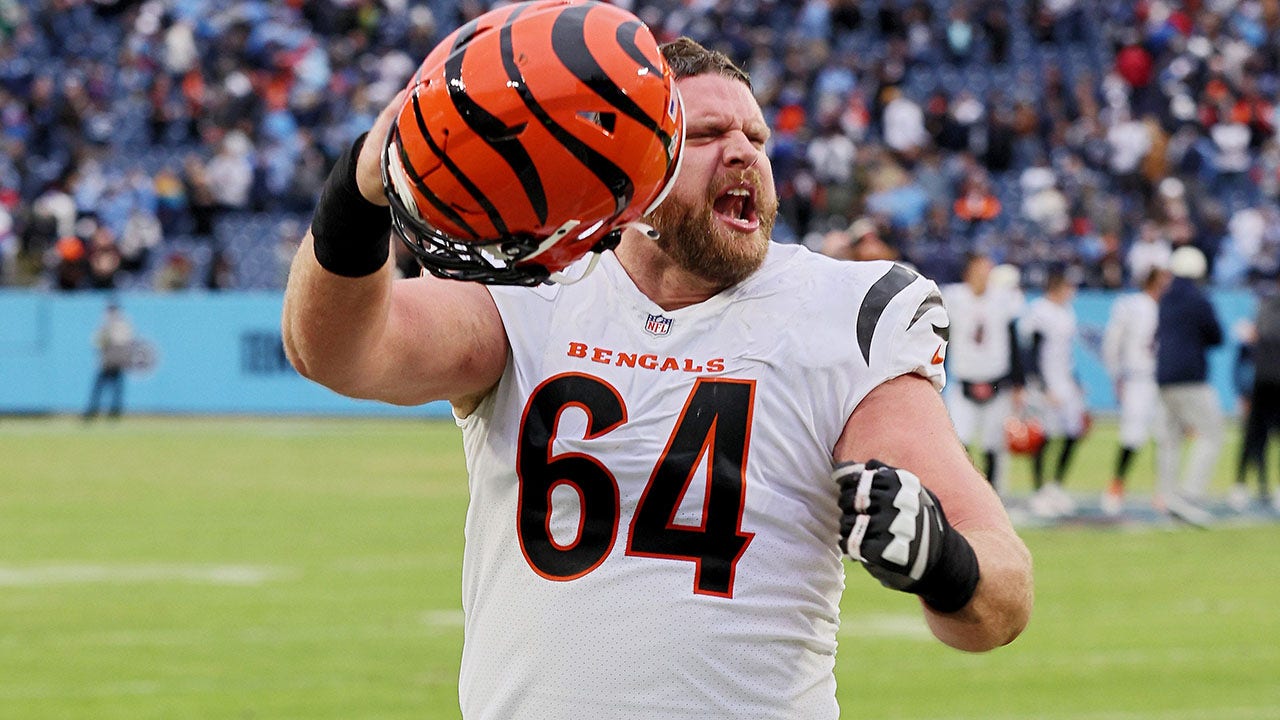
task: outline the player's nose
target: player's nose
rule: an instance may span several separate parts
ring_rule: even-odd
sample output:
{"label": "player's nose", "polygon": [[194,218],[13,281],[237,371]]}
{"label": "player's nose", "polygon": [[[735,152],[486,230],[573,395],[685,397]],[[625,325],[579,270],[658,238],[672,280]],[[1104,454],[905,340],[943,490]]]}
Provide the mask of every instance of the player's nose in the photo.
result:
{"label": "player's nose", "polygon": [[736,130],[728,134],[723,154],[723,160],[727,166],[739,169],[745,169],[754,165],[759,161],[762,150],[755,145],[742,131]]}

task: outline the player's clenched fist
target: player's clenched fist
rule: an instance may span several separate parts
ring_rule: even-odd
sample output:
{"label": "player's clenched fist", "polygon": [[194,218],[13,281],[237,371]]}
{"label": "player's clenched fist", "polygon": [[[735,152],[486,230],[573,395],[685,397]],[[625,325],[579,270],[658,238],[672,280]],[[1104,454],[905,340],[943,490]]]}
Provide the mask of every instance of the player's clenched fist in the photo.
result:
{"label": "player's clenched fist", "polygon": [[840,463],[831,474],[840,486],[839,504],[841,511],[840,547],[843,552],[860,563],[886,587],[916,594],[938,612],[954,612],[964,607],[972,597],[979,578],[978,564],[971,546],[947,521],[937,497],[925,487],[914,473],[871,460],[866,463]]}

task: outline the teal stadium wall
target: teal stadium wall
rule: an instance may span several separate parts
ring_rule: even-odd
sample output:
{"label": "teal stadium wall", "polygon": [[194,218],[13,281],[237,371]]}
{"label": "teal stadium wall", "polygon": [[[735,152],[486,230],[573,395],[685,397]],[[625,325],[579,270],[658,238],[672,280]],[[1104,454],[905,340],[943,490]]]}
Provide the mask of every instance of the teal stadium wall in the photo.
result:
{"label": "teal stadium wall", "polygon": [[[155,346],[156,358],[153,368],[129,374],[126,390],[127,412],[162,414],[350,415],[449,417],[448,404],[438,402],[410,409],[344,398],[300,377],[287,362],[282,351],[279,326],[282,298],[279,292],[238,292],[161,294],[143,293],[115,294],[140,336]],[[84,408],[96,369],[96,354],[91,341],[109,296],[96,293],[62,294],[20,290],[0,290],[0,413],[76,413]],[[1106,414],[1116,409],[1111,386],[1099,358],[1100,339],[1115,292],[1081,291],[1075,302],[1081,337],[1076,349],[1077,364],[1092,412]],[[1218,292],[1212,297],[1229,340],[1212,354],[1212,377],[1228,413],[1237,407],[1231,372],[1238,344],[1232,330],[1238,321],[1253,317],[1255,302],[1248,292]]]}
{"label": "teal stadium wall", "polygon": [[[130,373],[126,381],[126,412],[156,414],[351,415],[449,417],[449,406],[444,402],[406,408],[344,398],[297,375],[283,354],[280,331],[282,296],[279,292],[236,292],[165,294],[125,292],[114,295],[133,324],[137,335],[155,348],[155,363],[151,369]],[[109,296],[96,293],[61,294],[11,290],[0,292],[0,413],[75,413],[84,410],[97,368],[97,355],[91,339],[100,322]]]}

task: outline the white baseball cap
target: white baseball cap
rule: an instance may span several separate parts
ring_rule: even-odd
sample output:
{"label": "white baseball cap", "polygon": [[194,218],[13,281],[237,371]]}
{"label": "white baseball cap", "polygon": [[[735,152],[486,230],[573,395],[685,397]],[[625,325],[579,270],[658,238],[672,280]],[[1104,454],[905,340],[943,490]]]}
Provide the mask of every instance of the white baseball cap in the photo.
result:
{"label": "white baseball cap", "polygon": [[1207,270],[1207,262],[1203,253],[1195,247],[1187,245],[1174,250],[1170,257],[1169,264],[1169,270],[1174,276],[1196,280],[1202,279],[1205,275]]}

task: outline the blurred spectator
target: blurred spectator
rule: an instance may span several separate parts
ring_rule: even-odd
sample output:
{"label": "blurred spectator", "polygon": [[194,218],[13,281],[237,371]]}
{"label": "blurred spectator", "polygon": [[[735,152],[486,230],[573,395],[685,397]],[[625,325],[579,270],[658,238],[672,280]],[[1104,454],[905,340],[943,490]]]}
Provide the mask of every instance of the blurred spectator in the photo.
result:
{"label": "blurred spectator", "polygon": [[41,253],[57,240],[74,234],[77,211],[75,200],[58,185],[52,185],[34,201],[31,209],[32,215],[24,248],[29,252]]}
{"label": "blurred spectator", "polygon": [[139,272],[145,268],[154,249],[158,247],[163,239],[163,225],[156,215],[142,208],[135,208],[130,215],[118,244],[122,270],[133,273]]}
{"label": "blurred spectator", "polygon": [[[1157,428],[1157,455],[1158,499],[1173,517],[1197,525],[1207,524],[1212,518],[1201,505],[1214,472],[1224,433],[1223,417],[1217,392],[1208,381],[1208,351],[1223,342],[1222,330],[1212,306],[1199,284],[1205,278],[1207,265],[1203,254],[1193,246],[1183,246],[1171,255],[1169,265],[1173,278],[1160,300],[1156,336],[1156,379],[1164,412],[1163,421]],[[1191,444],[1183,460],[1183,445],[1188,439]]]}
{"label": "blurred spectator", "polygon": [[1126,266],[1129,278],[1138,279],[1147,277],[1151,271],[1168,267],[1173,246],[1162,236],[1158,223],[1149,219],[1140,226],[1138,236],[1126,256]]}
{"label": "blurred spectator", "polygon": [[961,191],[954,204],[954,215],[967,225],[972,236],[982,224],[995,220],[1002,212],[1001,202],[994,194],[985,176],[980,173],[972,173],[965,180]]}
{"label": "blurred spectator", "polygon": [[235,268],[228,251],[222,247],[213,251],[209,261],[203,285],[206,290],[217,291],[235,288]]}
{"label": "blurred spectator", "polygon": [[248,209],[254,174],[252,157],[253,149],[252,143],[242,132],[233,131],[225,136],[219,151],[209,162],[206,169],[208,186],[213,196],[214,202],[220,211],[238,211]]}
{"label": "blurred spectator", "polygon": [[983,35],[987,38],[989,50],[988,62],[993,65],[1003,65],[1008,60],[1013,32],[1007,11],[1001,3],[987,3],[982,11],[981,24]]}
{"label": "blurred spectator", "polygon": [[920,106],[905,95],[896,87],[885,88],[883,95],[884,105],[882,124],[884,129],[885,144],[907,162],[916,160],[929,138],[924,123],[924,115]]}
{"label": "blurred spectator", "polygon": [[967,63],[973,56],[977,42],[977,29],[971,19],[969,9],[962,1],[951,5],[945,29],[946,48],[951,61],[962,65]]}
{"label": "blurred spectator", "polygon": [[1052,169],[1044,165],[1038,165],[1025,169],[1019,179],[1023,198],[1022,211],[1023,216],[1034,223],[1045,233],[1052,236],[1060,235],[1067,231],[1070,223],[1069,210],[1067,198],[1056,186],[1056,176]]}
{"label": "blurred spectator", "polygon": [[155,217],[161,225],[161,232],[173,234],[189,230],[187,219],[187,190],[180,175],[171,166],[167,165],[156,172],[153,179],[154,193],[156,201]]}
{"label": "blurred spectator", "polygon": [[1148,125],[1140,119],[1132,117],[1127,107],[1113,108],[1114,120],[1107,132],[1106,137],[1109,148],[1109,168],[1127,204],[1135,208],[1142,207],[1151,192],[1142,173],[1142,164],[1154,145]]}
{"label": "blurred spectator", "polygon": [[183,162],[185,193],[192,222],[192,235],[207,239],[212,238],[214,231],[214,222],[218,213],[218,204],[208,172],[202,160],[194,154],[189,154]]}
{"label": "blurred spectator", "polygon": [[841,129],[836,119],[832,118],[822,129],[821,135],[809,142],[806,156],[814,179],[823,189],[826,211],[833,215],[847,215],[852,207],[854,189],[852,183],[853,170],[856,157],[856,147],[853,142]]}
{"label": "blurred spectator", "polygon": [[153,285],[154,289],[161,292],[167,292],[185,290],[191,286],[191,278],[193,270],[192,261],[188,255],[179,251],[173,251],[168,254],[162,267],[155,273]]}
{"label": "blurred spectator", "polygon": [[112,300],[107,306],[102,322],[94,334],[93,342],[98,352],[98,368],[83,417],[85,421],[93,420],[99,413],[104,393],[111,393],[107,413],[110,418],[120,418],[123,409],[124,375],[129,365],[134,342],[134,329],[118,304]]}
{"label": "blurred spectator", "polygon": [[122,258],[111,229],[107,225],[97,224],[90,237],[87,253],[88,286],[93,289],[112,289],[116,287],[117,275],[121,268]]}
{"label": "blurred spectator", "polygon": [[60,238],[51,250],[52,258],[49,264],[53,267],[54,285],[59,290],[75,290],[80,289],[84,286],[87,273],[86,251],[84,243],[78,236],[72,234]]}
{"label": "blurred spectator", "polygon": [[0,286],[13,284],[18,271],[17,267],[20,248],[19,240],[13,231],[14,225],[13,217],[7,208],[0,206]]}
{"label": "blurred spectator", "polygon": [[900,260],[900,254],[884,240],[880,231],[874,220],[864,217],[858,219],[846,229],[829,231],[823,238],[821,250],[823,254],[842,260]]}

